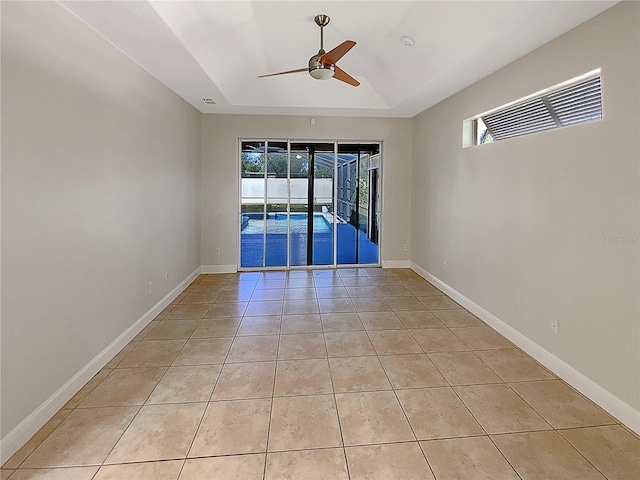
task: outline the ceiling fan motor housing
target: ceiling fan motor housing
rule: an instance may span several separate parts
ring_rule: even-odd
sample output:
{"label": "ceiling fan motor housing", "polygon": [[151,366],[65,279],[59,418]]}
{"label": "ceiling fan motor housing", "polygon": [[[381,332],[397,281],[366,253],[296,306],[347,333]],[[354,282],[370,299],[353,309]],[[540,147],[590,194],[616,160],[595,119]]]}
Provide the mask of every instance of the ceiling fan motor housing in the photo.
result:
{"label": "ceiling fan motor housing", "polygon": [[309,63],[309,72],[311,76],[315,79],[320,80],[326,80],[333,77],[335,70],[333,65],[325,64],[319,61],[319,57],[325,53],[322,49],[318,54],[310,58]]}

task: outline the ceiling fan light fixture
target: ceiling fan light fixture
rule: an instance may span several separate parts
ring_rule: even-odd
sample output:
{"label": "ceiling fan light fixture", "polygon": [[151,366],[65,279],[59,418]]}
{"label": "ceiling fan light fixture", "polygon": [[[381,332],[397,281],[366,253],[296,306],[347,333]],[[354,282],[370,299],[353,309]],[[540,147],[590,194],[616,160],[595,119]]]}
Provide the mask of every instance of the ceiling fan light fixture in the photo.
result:
{"label": "ceiling fan light fixture", "polygon": [[334,78],[340,81],[356,87],[361,83],[339,68],[336,64],[347,52],[357,44],[352,40],[346,40],[339,45],[328,52],[324,51],[324,41],[323,30],[330,20],[327,15],[321,14],[314,18],[316,23],[320,28],[320,48],[317,54],[310,58],[308,64],[308,68],[302,68],[263,75],[259,75],[258,78],[268,77],[306,71],[316,80],[326,80]]}
{"label": "ceiling fan light fixture", "polygon": [[334,69],[333,66],[327,66],[315,69],[314,69],[309,72],[312,77],[317,80],[327,80],[333,77],[334,73]]}

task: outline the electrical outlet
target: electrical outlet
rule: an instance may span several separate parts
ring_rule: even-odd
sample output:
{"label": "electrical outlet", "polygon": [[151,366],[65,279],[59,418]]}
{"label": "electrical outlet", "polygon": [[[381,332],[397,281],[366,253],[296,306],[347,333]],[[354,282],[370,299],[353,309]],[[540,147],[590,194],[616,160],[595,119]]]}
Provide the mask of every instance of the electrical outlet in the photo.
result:
{"label": "electrical outlet", "polygon": [[221,208],[214,208],[213,213],[215,215],[220,215],[222,213]]}
{"label": "electrical outlet", "polygon": [[559,334],[559,321],[554,319],[552,319],[550,323],[550,327],[552,332],[557,335]]}
{"label": "electrical outlet", "polygon": [[410,250],[409,249],[409,244],[405,244],[404,249],[406,251]]}
{"label": "electrical outlet", "polygon": [[153,281],[151,281],[150,283],[149,281],[148,288],[148,293],[151,294],[152,294],[153,290]]}
{"label": "electrical outlet", "polygon": [[220,253],[220,249],[221,248],[217,247],[215,249],[215,254],[219,255]]}
{"label": "electrical outlet", "polygon": [[447,263],[445,262],[443,262],[443,271],[447,271]]}

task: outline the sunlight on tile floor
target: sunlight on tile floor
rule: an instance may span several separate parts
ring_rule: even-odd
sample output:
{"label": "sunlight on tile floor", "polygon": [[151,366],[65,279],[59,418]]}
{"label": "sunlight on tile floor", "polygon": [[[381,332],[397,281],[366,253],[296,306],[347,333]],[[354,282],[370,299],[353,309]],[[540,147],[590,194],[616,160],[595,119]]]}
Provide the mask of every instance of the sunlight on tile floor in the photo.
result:
{"label": "sunlight on tile floor", "polygon": [[415,273],[404,269],[346,269],[201,275],[45,425],[1,470],[1,480],[323,480],[444,480],[505,479],[539,480],[640,479],[640,439],[619,423]]}

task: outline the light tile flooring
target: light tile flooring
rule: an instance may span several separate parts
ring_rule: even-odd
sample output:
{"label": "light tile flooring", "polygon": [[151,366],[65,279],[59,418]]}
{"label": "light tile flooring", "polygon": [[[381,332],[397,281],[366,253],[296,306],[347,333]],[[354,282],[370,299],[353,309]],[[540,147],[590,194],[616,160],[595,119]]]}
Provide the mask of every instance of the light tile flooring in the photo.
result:
{"label": "light tile flooring", "polygon": [[99,373],[3,467],[1,479],[128,480],[321,480],[506,479],[541,480],[640,479],[640,440],[627,429],[410,270],[352,269],[333,271],[268,272],[201,276]]}

